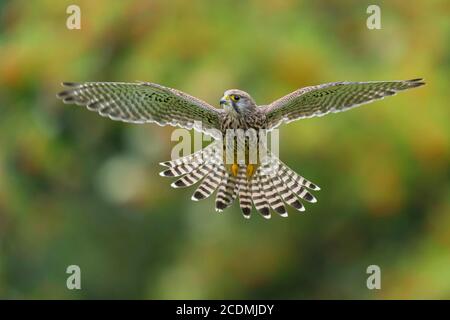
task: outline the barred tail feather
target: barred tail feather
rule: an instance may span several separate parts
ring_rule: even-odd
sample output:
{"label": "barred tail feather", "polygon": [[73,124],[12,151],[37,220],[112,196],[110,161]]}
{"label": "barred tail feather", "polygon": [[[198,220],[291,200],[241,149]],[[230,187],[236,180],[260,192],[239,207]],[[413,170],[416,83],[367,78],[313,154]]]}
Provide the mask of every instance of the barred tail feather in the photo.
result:
{"label": "barred tail feather", "polygon": [[[215,162],[213,161],[218,161],[218,156],[213,152],[216,150],[213,145],[210,145],[205,148],[193,154],[171,161],[167,161],[160,164],[169,168],[159,173],[161,176],[168,177],[177,177],[185,175],[189,176],[185,179],[180,179],[171,185],[174,187],[178,187],[189,186],[197,182],[204,177],[204,175],[197,179],[198,175],[194,173],[193,175],[195,179],[193,183],[189,183],[191,177],[189,174],[195,171],[198,171],[201,166],[205,166],[205,164]],[[207,166],[208,171],[211,171],[211,165]],[[187,183],[184,183],[186,179],[188,180]]]}
{"label": "barred tail feather", "polygon": [[272,169],[277,171],[277,175],[282,178],[286,186],[298,197],[308,202],[313,203],[317,202],[317,200],[306,188],[317,190],[321,190],[318,186],[299,175],[292,170],[283,163],[276,157],[272,155],[271,159],[271,163]]}
{"label": "barred tail feather", "polygon": [[318,200],[307,190],[321,190],[318,186],[299,175],[284,164],[275,155],[270,155],[256,170],[251,178],[247,178],[246,165],[240,165],[237,176],[233,176],[224,164],[220,154],[209,147],[186,157],[163,163],[166,168],[160,175],[180,177],[171,185],[176,188],[187,187],[200,182],[190,199],[197,201],[210,197],[215,191],[215,210],[221,212],[230,206],[238,196],[239,204],[244,217],[250,218],[253,205],[265,219],[271,218],[271,209],[285,218],[288,214],[286,208],[286,204],[300,211],[306,210],[301,200],[313,203]]}
{"label": "barred tail feather", "polygon": [[254,175],[252,180],[251,181],[251,195],[253,203],[256,209],[264,218],[269,219],[271,216],[270,211],[270,207],[268,202],[263,191],[262,186],[260,179],[260,173],[261,169],[259,168],[258,168]]}
{"label": "barred tail feather", "polygon": [[283,167],[288,174],[290,176],[291,176],[294,181],[303,186],[310,189],[315,191],[319,191],[320,187],[310,181],[299,175],[295,172],[292,170],[280,160],[276,158],[277,161],[279,166]]}
{"label": "barred tail feather", "polygon": [[203,162],[203,161],[205,157],[210,157],[213,153],[214,155],[215,148],[218,146],[214,143],[211,143],[211,144],[204,148],[189,155],[174,160],[162,162],[161,161],[160,165],[165,167],[172,168],[184,165],[191,165],[194,163]]}
{"label": "barred tail feather", "polygon": [[263,192],[271,208],[282,216],[287,216],[287,212],[282,199],[273,183],[269,173],[271,169],[270,164],[266,164],[260,172],[261,183]]}
{"label": "barred tail feather", "polygon": [[222,179],[219,185],[218,190],[216,196],[216,211],[221,212],[225,209],[229,207],[232,203],[235,197],[236,192],[235,191],[236,181],[235,177],[226,170],[223,165],[221,169],[220,167],[220,172],[222,176]]}
{"label": "barred tail feather", "polygon": [[192,163],[186,164],[188,163],[183,163],[179,165],[172,167],[169,168],[159,173],[161,176],[168,177],[178,177],[189,173],[195,170],[202,165],[203,165],[204,161],[202,160],[197,159],[196,161],[192,161]]}
{"label": "barred tail feather", "polygon": [[[288,188],[299,197],[302,199],[311,203],[313,203],[317,202],[317,200],[299,181],[296,177],[291,174],[289,174],[289,171],[294,174],[296,175],[294,171],[289,170],[286,166],[280,166],[281,169],[279,171],[280,175],[283,177]],[[298,174],[297,177],[299,177]]]}
{"label": "barred tail feather", "polygon": [[252,207],[251,194],[249,188],[249,180],[247,179],[246,172],[246,167],[242,165],[241,165],[239,169],[238,176],[238,184],[237,182],[239,197],[239,201],[240,207],[245,218],[250,218]]}
{"label": "barred tail feather", "polygon": [[272,170],[271,174],[270,174],[272,181],[278,192],[278,193],[282,198],[284,202],[291,206],[299,211],[305,211],[305,209],[301,202],[299,201],[297,197],[293,192],[286,184],[284,178],[287,177],[280,172],[281,171],[276,172],[275,170]]}
{"label": "barred tail feather", "polygon": [[183,176],[182,177],[171,184],[172,187],[177,188],[187,187],[192,185],[195,184],[206,176],[210,173],[213,167],[211,163],[205,163],[189,173]]}
{"label": "barred tail feather", "polygon": [[193,194],[191,198],[193,201],[197,201],[208,198],[210,195],[216,191],[221,181],[221,176],[219,172],[219,168],[220,164],[216,163],[217,164],[214,164],[212,169],[209,174],[205,177]]}

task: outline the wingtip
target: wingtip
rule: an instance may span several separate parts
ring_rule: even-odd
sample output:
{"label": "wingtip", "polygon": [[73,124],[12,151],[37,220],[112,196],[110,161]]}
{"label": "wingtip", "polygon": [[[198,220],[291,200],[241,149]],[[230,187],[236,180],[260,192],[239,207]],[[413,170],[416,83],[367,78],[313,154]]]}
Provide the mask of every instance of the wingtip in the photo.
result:
{"label": "wingtip", "polygon": [[72,82],[61,82],[61,85],[65,87],[75,87],[79,85],[78,83]]}
{"label": "wingtip", "polygon": [[[71,103],[74,102],[75,98],[71,96],[72,90],[70,89],[66,90],[63,90],[56,94],[56,97],[60,99],[63,99],[63,102],[67,103]],[[61,82],[61,85],[64,87],[75,87],[79,85],[77,83],[69,82]]]}
{"label": "wingtip", "polygon": [[61,99],[65,99],[70,97],[71,90],[65,90],[58,92],[56,95],[57,98]]}
{"label": "wingtip", "polygon": [[417,87],[425,85],[427,83],[424,80],[424,78],[414,78],[416,79],[407,80],[407,81],[410,85],[412,87]]}

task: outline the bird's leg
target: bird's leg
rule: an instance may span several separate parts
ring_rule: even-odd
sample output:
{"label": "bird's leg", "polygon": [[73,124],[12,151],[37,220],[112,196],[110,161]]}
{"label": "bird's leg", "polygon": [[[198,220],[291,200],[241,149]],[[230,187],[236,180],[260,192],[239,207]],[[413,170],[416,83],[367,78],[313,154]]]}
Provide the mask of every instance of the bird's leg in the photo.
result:
{"label": "bird's leg", "polygon": [[256,170],[256,165],[252,164],[248,164],[246,170],[247,178],[251,178],[252,177]]}
{"label": "bird's leg", "polygon": [[236,177],[238,175],[239,165],[237,163],[233,163],[231,166],[231,171],[232,175]]}

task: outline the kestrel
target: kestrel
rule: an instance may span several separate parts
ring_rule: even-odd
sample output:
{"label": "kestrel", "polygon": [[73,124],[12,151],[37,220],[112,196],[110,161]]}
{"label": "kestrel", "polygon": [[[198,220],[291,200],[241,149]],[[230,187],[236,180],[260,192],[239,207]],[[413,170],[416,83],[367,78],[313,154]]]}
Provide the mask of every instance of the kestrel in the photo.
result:
{"label": "kestrel", "polygon": [[[226,90],[220,101],[220,110],[201,100],[180,91],[153,83],[143,82],[130,83],[110,82],[62,83],[67,89],[56,95],[65,103],[83,105],[105,117],[130,123],[156,123],[162,126],[168,125],[197,130],[213,136],[216,141],[223,140],[227,131],[231,129],[255,130],[267,132],[284,123],[339,112],[396,94],[397,92],[420,86],[425,84],[421,78],[401,81],[333,82],[299,89],[267,105],[257,105],[252,97],[247,93],[238,89]],[[233,138],[237,145],[245,146],[246,150],[244,163],[233,160],[231,164],[226,163],[223,155],[213,143],[201,150],[185,157],[161,163],[165,168],[160,175],[171,177],[180,177],[171,186],[176,187],[187,187],[200,182],[191,199],[197,201],[209,197],[216,191],[215,209],[220,212],[229,207],[237,197],[244,217],[250,218],[253,205],[266,219],[271,217],[271,209],[283,216],[287,216],[285,203],[299,211],[306,210],[300,199],[312,203],[317,201],[310,191],[321,190],[318,186],[296,173],[279,160],[276,156],[268,152],[264,159],[258,158],[255,164],[248,161],[249,137]]]}

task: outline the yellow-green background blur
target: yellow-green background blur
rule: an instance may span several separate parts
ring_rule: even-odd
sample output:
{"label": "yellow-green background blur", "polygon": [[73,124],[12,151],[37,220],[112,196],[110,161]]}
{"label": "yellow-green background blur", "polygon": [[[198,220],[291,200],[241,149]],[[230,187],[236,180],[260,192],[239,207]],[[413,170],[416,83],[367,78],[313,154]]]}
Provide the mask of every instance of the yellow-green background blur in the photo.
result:
{"label": "yellow-green background blur", "polygon": [[[450,298],[450,187],[449,178],[450,6],[448,1],[166,1],[28,1],[0,2],[0,298],[52,298],[75,299],[106,298],[143,298],[147,299],[194,298],[290,298]],[[194,189],[170,189],[170,179],[160,177],[158,163],[169,159],[174,142],[169,139],[173,128],[115,122],[76,106],[64,105],[54,97],[63,81],[150,81],[177,88],[216,105],[226,88],[239,88],[249,92],[259,104],[265,104],[300,87],[334,81],[394,80],[424,77],[428,85],[345,113],[291,123],[281,128],[281,157],[290,167],[322,187],[316,204],[309,204],[304,215],[291,211],[287,219],[275,215],[268,222],[256,214],[249,220],[244,220],[236,204],[222,214],[215,213],[213,199],[195,203],[189,199]],[[382,267],[382,290],[369,291],[366,287],[366,268],[373,263]],[[66,7],[72,3],[81,6],[81,30],[66,29]],[[381,6],[382,30],[368,30],[366,9],[371,3]],[[66,289],[67,265],[80,265],[82,291]]]}

